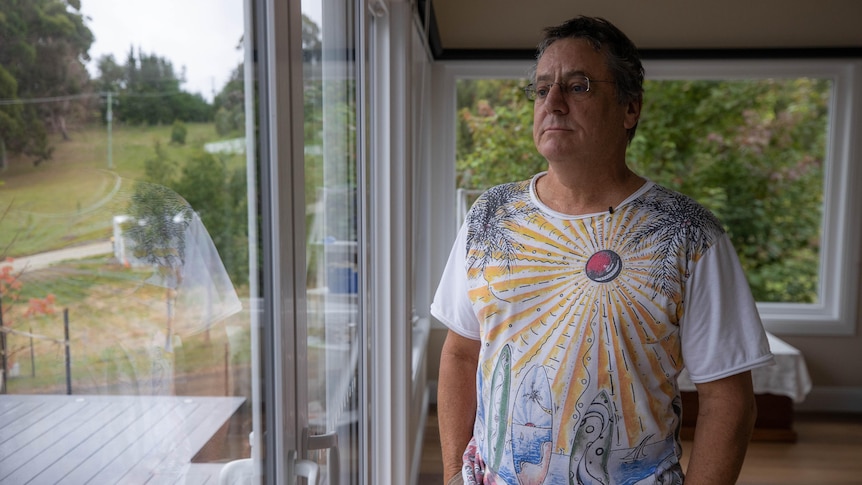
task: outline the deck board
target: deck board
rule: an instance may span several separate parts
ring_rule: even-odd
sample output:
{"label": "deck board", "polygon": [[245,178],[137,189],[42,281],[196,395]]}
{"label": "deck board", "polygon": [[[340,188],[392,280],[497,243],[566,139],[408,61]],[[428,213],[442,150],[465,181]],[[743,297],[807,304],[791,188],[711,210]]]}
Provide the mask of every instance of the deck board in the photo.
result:
{"label": "deck board", "polygon": [[[67,450],[74,449],[105,422],[99,419],[104,416],[108,403],[103,403],[96,405],[86,406],[82,403],[68,403],[63,407],[72,413],[63,422],[61,427],[52,421],[51,433],[29,442],[17,436],[3,443],[3,449],[0,453],[0,482],[25,483],[34,478],[40,472],[62,459]],[[7,436],[1,429],[0,436]],[[115,413],[120,413],[121,409],[115,409]],[[29,418],[35,419],[36,415]],[[49,423],[46,419],[43,423]]]}
{"label": "deck board", "polygon": [[0,399],[0,484],[37,483],[153,483],[187,482],[208,483],[218,464],[211,467],[190,466],[192,458],[228,420],[244,401],[242,397],[166,396],[68,396],[46,395],[31,396],[2,395]]}

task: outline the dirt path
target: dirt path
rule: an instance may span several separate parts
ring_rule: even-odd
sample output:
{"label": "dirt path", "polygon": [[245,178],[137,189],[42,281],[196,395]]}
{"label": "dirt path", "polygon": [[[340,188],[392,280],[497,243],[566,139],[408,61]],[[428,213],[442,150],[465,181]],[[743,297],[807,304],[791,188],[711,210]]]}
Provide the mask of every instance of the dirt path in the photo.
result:
{"label": "dirt path", "polygon": [[107,241],[99,241],[83,245],[66,248],[42,253],[30,256],[15,258],[12,263],[12,270],[15,274],[20,271],[31,271],[43,268],[55,263],[67,260],[82,259],[90,257],[113,253],[113,243],[108,239]]}

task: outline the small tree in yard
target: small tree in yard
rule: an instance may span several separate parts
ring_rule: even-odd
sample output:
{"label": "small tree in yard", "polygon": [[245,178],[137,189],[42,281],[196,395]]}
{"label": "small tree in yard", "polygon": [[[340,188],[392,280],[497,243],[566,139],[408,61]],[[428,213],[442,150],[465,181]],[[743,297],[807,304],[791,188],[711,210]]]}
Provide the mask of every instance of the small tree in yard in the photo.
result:
{"label": "small tree in yard", "polygon": [[175,120],[172,126],[171,137],[171,143],[175,144],[184,145],[186,141],[188,130],[185,124],[181,121]]}
{"label": "small tree in yard", "polygon": [[162,280],[161,284],[165,287],[166,315],[166,333],[165,350],[172,351],[173,317],[173,308],[182,276],[182,269],[185,259],[185,233],[192,216],[190,206],[175,191],[160,185],[141,182],[136,185],[129,209],[131,220],[125,228],[125,233],[134,243],[133,253],[135,257],[150,264],[155,268]]}
{"label": "small tree in yard", "polygon": [[6,258],[0,265],[0,395],[7,392],[6,384],[11,357],[24,348],[23,346],[14,348],[9,344],[8,335],[23,333],[15,329],[20,321],[35,316],[45,314],[53,314],[55,297],[50,294],[43,298],[30,298],[23,310],[19,310],[21,293],[24,284],[21,279],[24,270],[14,271],[12,258]]}

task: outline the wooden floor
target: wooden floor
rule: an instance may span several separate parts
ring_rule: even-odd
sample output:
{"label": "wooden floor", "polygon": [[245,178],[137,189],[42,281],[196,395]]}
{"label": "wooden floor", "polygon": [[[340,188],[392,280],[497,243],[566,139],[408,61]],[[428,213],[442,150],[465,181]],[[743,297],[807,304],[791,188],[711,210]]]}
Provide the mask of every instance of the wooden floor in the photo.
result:
{"label": "wooden floor", "polygon": [[[750,444],[738,485],[804,485],[821,484],[862,485],[862,414],[846,415],[805,414],[796,415],[795,425],[799,440],[795,443],[755,442]],[[425,433],[423,454],[418,485],[440,485],[444,483],[441,472],[440,449],[436,412],[433,408],[429,413]],[[685,441],[683,445],[685,454],[690,448],[691,442]],[[683,467],[687,462],[687,454],[683,455]]]}

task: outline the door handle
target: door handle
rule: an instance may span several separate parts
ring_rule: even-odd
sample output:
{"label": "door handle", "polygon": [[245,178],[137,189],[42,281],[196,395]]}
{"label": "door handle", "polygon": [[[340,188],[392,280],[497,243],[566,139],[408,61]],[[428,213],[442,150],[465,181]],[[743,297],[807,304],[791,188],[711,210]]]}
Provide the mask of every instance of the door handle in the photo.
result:
{"label": "door handle", "polygon": [[[338,447],[338,437],[335,431],[319,435],[311,435],[307,436],[307,442],[306,449],[310,451],[313,450],[328,450],[327,464],[328,472],[327,476],[329,485],[338,485],[340,476],[340,459]],[[313,483],[309,478],[309,483]]]}
{"label": "door handle", "polygon": [[319,478],[319,468],[318,464],[310,460],[297,460],[295,463],[295,471],[297,476],[306,477],[308,485],[317,485]]}

